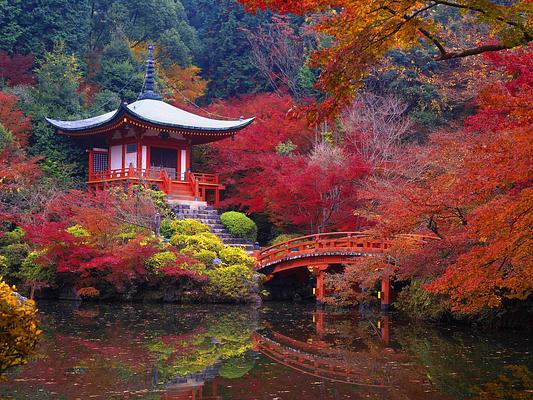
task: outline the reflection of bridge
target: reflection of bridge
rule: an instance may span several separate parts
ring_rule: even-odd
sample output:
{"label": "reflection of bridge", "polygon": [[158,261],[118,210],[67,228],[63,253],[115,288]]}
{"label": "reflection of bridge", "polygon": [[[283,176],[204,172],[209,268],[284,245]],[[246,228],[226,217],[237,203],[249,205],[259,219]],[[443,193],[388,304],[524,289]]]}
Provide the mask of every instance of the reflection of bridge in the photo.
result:
{"label": "reflection of bridge", "polygon": [[[295,238],[258,251],[254,254],[258,262],[257,270],[266,275],[270,279],[276,274],[299,268],[307,268],[316,278],[316,298],[318,302],[322,302],[325,296],[324,281],[324,275],[331,266],[349,264],[356,257],[371,257],[382,256],[385,251],[391,247],[391,240],[377,239],[368,234],[360,232],[339,232],[318,234]],[[382,292],[381,299],[383,308],[388,308],[390,301],[390,284],[388,276],[383,276],[382,281]],[[425,241],[433,239],[433,237],[417,235],[400,235],[404,238],[417,241]]]}
{"label": "reflection of bridge", "polygon": [[[362,386],[382,388],[388,386],[387,379],[386,366],[382,359],[387,357],[387,352],[379,351],[373,356],[367,355],[363,357],[355,353],[355,357],[345,358],[349,352],[333,348],[323,339],[325,332],[325,319],[326,315],[323,310],[316,310],[313,315],[317,337],[303,341],[287,336],[273,330],[271,324],[265,324],[268,328],[268,336],[254,331],[252,338],[254,345],[254,350],[258,351],[274,361],[287,367],[305,374],[330,381]],[[384,315],[378,323],[379,329],[378,333],[384,345],[388,347],[389,337],[389,317]]]}

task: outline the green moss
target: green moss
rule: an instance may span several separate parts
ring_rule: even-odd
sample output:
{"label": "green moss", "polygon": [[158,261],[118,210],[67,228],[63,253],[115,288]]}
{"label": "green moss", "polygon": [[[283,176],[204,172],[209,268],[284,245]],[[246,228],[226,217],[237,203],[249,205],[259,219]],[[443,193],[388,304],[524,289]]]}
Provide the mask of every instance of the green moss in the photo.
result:
{"label": "green moss", "polygon": [[222,223],[227,230],[231,233],[244,239],[253,242],[255,242],[257,238],[257,227],[254,221],[249,218],[243,213],[233,211],[229,211],[222,214],[220,218]]}

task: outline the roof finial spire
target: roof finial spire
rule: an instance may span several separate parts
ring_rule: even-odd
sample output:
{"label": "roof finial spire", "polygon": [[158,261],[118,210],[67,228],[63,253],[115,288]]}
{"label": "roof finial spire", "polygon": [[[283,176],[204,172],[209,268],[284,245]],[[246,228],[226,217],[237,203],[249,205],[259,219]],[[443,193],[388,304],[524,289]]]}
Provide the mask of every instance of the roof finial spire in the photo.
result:
{"label": "roof finial spire", "polygon": [[157,100],[161,100],[161,96],[155,91],[154,63],[153,58],[153,52],[154,46],[150,43],[148,46],[148,58],[146,62],[146,70],[144,83],[142,91],[139,95],[138,100],[149,99]]}

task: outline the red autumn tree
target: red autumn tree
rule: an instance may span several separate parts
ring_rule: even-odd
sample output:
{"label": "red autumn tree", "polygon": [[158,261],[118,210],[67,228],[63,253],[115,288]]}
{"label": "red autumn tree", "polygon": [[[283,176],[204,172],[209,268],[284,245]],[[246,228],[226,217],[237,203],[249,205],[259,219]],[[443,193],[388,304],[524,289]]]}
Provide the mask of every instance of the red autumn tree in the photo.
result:
{"label": "red autumn tree", "polygon": [[0,212],[3,219],[11,219],[18,209],[17,198],[18,193],[26,189],[35,182],[36,178],[40,175],[40,171],[37,165],[39,158],[30,158],[25,154],[23,146],[25,146],[27,139],[27,134],[31,126],[28,118],[20,111],[16,107],[16,97],[0,92]]}
{"label": "red autumn tree", "polygon": [[483,90],[478,98],[478,113],[466,121],[464,128],[453,132],[439,132],[432,135],[427,146],[409,147],[396,169],[398,173],[387,179],[376,179],[369,196],[379,202],[378,213],[382,216],[379,225],[380,233],[387,235],[420,231],[431,231],[442,240],[406,253],[399,261],[402,276],[423,276],[434,280],[426,289],[449,297],[453,311],[473,314],[485,308],[500,307],[505,300],[524,300],[533,293],[533,249],[531,244],[533,191],[531,184],[533,113],[530,106],[533,93],[533,77],[531,65],[532,48],[521,51],[504,53],[491,57],[496,68],[503,68],[509,75],[509,81],[491,85]]}
{"label": "red autumn tree", "polygon": [[34,82],[34,78],[31,70],[32,70],[34,63],[34,57],[31,55],[22,55],[16,53],[10,56],[5,51],[0,51],[0,79],[5,80],[10,86],[23,85],[29,85]]}
{"label": "red autumn tree", "polygon": [[274,94],[261,94],[214,105],[211,109],[218,114],[234,116],[238,113],[257,116],[254,124],[236,136],[234,141],[213,144],[216,168],[229,175],[230,189],[225,200],[226,204],[242,207],[249,212],[265,212],[276,225],[286,229],[307,232],[320,232],[335,228],[355,226],[353,210],[356,204],[355,179],[362,176],[366,169],[358,157],[352,157],[334,145],[316,145],[321,139],[315,130],[309,128],[303,118],[290,115],[293,105],[292,99],[288,96],[280,97]]}

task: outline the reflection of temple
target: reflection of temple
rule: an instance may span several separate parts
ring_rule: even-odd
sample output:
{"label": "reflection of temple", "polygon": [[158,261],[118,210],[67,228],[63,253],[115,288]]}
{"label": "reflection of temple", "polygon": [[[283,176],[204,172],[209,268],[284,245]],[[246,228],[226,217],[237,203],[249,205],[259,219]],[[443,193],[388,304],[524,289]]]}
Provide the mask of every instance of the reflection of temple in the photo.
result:
{"label": "reflection of temple", "polygon": [[207,368],[203,371],[199,373],[176,376],[170,383],[166,385],[164,393],[160,400],[221,400],[222,398],[217,395],[217,385],[214,380],[218,376],[219,364],[215,364]]}

